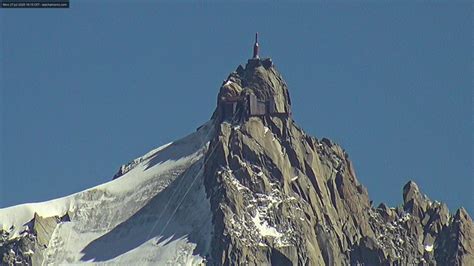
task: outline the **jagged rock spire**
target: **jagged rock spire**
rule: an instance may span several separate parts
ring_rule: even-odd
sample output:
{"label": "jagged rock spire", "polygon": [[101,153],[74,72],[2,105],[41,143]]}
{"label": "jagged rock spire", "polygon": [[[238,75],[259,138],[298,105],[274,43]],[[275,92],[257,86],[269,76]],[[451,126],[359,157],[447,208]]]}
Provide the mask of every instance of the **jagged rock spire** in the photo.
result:
{"label": "jagged rock spire", "polygon": [[213,212],[213,235],[209,260],[210,265],[321,265],[472,265],[474,261],[473,250],[474,233],[472,220],[462,208],[453,218],[446,205],[429,200],[414,182],[408,182],[403,189],[403,204],[395,209],[383,204],[373,209],[367,190],[358,181],[352,164],[344,150],[328,139],[319,140],[308,135],[291,120],[291,102],[287,86],[270,59],[252,58],[229,75],[220,88],[214,119],[216,134],[210,144],[204,169],[204,182]]}

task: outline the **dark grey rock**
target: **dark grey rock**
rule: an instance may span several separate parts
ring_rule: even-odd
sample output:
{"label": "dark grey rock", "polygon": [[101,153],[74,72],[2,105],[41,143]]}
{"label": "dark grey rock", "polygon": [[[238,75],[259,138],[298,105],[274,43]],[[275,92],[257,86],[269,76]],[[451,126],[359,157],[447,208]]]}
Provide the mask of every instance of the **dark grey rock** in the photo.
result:
{"label": "dark grey rock", "polygon": [[48,246],[49,242],[58,223],[70,221],[70,217],[68,213],[61,217],[54,216],[50,217],[43,217],[35,213],[33,218],[27,225],[27,229],[22,231],[19,237],[11,238],[8,232],[0,230],[0,259],[1,265],[42,265],[44,258],[44,252]]}
{"label": "dark grey rock", "polygon": [[[393,209],[382,203],[375,210],[371,204],[366,188],[359,183],[348,155],[340,146],[325,137],[320,141],[308,135],[293,122],[291,115],[291,104],[287,86],[271,61],[254,59],[230,75],[219,92],[217,108],[213,116],[218,131],[211,143],[205,167],[205,184],[213,211],[214,236],[211,253],[208,263],[212,265],[412,265],[467,265],[472,262],[472,222],[465,211],[460,211],[453,218],[445,205],[430,201],[411,180],[403,187],[403,205]],[[237,106],[237,116],[229,120],[222,120],[219,111],[223,99],[235,97],[251,92],[261,101],[273,100],[280,111],[289,115],[283,116],[267,114],[260,116],[245,116],[245,106]]]}

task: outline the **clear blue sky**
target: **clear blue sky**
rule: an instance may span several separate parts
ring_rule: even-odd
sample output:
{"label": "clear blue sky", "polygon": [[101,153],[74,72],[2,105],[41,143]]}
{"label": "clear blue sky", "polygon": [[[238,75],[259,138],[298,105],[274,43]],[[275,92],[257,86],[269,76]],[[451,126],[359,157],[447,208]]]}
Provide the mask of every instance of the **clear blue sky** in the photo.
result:
{"label": "clear blue sky", "polygon": [[430,198],[446,202],[452,210],[464,205],[473,215],[473,121],[472,117],[473,69],[473,7],[471,2],[438,1],[430,4],[389,3],[355,4],[309,4],[234,3],[230,4],[154,3],[150,1],[71,1],[71,8],[58,10],[1,10],[1,138],[0,207],[35,201],[42,201],[70,194],[110,180],[118,167],[156,147],[186,135],[208,120],[214,110],[219,86],[229,73],[250,57],[254,32],[261,32],[261,54],[272,58],[289,85],[295,119],[308,133],[319,138],[327,137],[344,146],[354,163],[359,180],[367,187],[375,205],[382,201],[394,206],[402,201],[402,186],[412,178]]}

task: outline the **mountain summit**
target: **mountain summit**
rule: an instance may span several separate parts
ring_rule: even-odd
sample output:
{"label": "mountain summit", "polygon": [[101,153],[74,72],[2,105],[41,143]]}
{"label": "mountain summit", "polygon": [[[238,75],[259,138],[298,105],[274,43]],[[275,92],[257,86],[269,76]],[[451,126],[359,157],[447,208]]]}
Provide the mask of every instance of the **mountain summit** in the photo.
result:
{"label": "mountain summit", "polygon": [[429,200],[412,181],[403,187],[403,203],[395,208],[381,204],[377,207],[372,206],[366,188],[358,182],[353,166],[346,152],[340,146],[325,138],[319,140],[306,134],[292,119],[290,95],[286,84],[270,58],[259,59],[257,48],[256,56],[230,74],[221,86],[217,98],[217,106],[210,120],[189,136],[158,148],[123,166],[110,182],[63,198],[41,203],[26,204],[0,209],[0,260],[5,265],[24,264],[54,264],[89,263],[135,265],[415,265],[474,265],[474,226],[471,218],[462,207],[452,216],[445,204]]}
{"label": "mountain summit", "polygon": [[212,118],[219,123],[225,121],[245,121],[252,117],[265,117],[274,116],[287,117],[291,115],[291,103],[287,87],[281,76],[274,67],[271,58],[262,60],[258,59],[250,59],[245,67],[239,66],[236,71],[231,73],[221,87],[218,95],[217,108]]}

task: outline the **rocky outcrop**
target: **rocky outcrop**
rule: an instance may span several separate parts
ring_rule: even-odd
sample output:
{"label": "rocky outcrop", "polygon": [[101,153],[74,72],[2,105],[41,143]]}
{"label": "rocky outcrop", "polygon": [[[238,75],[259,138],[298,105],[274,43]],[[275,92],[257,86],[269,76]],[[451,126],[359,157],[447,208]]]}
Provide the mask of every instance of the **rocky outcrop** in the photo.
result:
{"label": "rocky outcrop", "polygon": [[21,232],[19,236],[11,237],[9,231],[1,230],[0,228],[0,259],[1,265],[42,265],[45,256],[44,252],[48,246],[53,233],[57,225],[62,222],[70,221],[69,213],[67,213],[61,217],[56,216],[48,217],[43,217],[35,213],[33,219],[27,224],[26,229]]}
{"label": "rocky outcrop", "polygon": [[442,230],[436,240],[435,259],[440,265],[472,265],[474,260],[474,230],[473,221],[464,208],[460,208],[453,217],[451,217],[449,225]]}
{"label": "rocky outcrop", "polygon": [[[211,200],[215,230],[209,264],[216,265],[349,265],[417,265],[466,265],[474,262],[472,257],[473,245],[472,221],[465,211],[459,211],[454,217],[450,215],[446,205],[431,201],[421,193],[415,182],[409,182],[403,189],[404,204],[394,209],[382,204],[377,208],[372,208],[366,188],[359,183],[348,155],[341,147],[327,139],[319,140],[308,135],[294,123],[291,117],[291,104],[287,86],[271,61],[264,61],[251,59],[245,67],[241,66],[227,78],[220,90],[218,97],[218,105],[213,115],[217,132],[210,146],[204,175],[207,193]],[[235,99],[253,93],[261,103],[273,99],[279,111],[288,115],[274,115],[248,116],[245,104],[239,105],[233,117],[222,118],[219,111],[226,99]]]}

